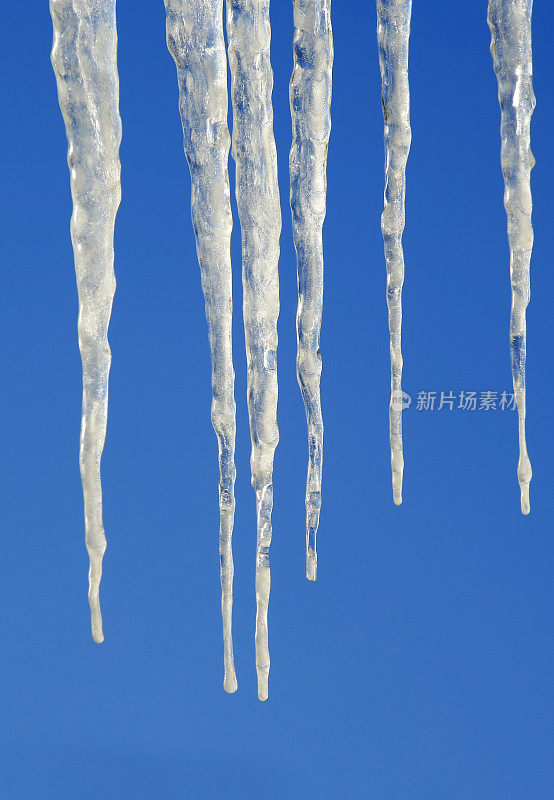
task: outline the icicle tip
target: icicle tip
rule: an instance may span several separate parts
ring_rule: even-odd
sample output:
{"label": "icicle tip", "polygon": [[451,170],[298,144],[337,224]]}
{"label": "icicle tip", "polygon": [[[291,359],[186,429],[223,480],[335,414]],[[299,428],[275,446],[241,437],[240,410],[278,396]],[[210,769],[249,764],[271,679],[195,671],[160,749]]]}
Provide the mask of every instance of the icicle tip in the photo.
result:
{"label": "icicle tip", "polygon": [[236,692],[238,688],[238,684],[235,672],[233,668],[232,672],[226,673],[224,679],[223,685],[225,692],[231,694]]}
{"label": "icicle tip", "polygon": [[317,553],[312,550],[308,550],[306,561],[306,577],[308,581],[315,582],[317,579]]}
{"label": "icicle tip", "polygon": [[529,515],[530,511],[530,503],[529,488],[529,484],[522,484],[521,487],[521,511],[523,515]]}
{"label": "icicle tip", "polygon": [[[100,554],[89,549],[89,586],[88,597],[90,609],[92,637],[94,641],[99,644],[104,641],[100,596],[99,590],[102,576],[102,560],[105,550],[105,537]],[[87,548],[90,546],[87,541]]]}
{"label": "icicle tip", "polygon": [[402,505],[403,500],[402,496],[403,484],[403,458],[400,465],[394,462],[397,460],[393,457],[392,462],[392,478],[393,500],[395,505],[398,506]]}
{"label": "icicle tip", "polygon": [[[524,516],[530,514],[530,484],[532,476],[532,468],[527,454],[524,436],[524,431],[522,436],[520,432],[520,447],[521,453],[519,458],[517,471],[521,494],[521,511]],[[520,429],[523,430],[523,426],[520,422]]]}
{"label": "icicle tip", "polygon": [[103,643],[104,639],[102,620],[102,618],[99,607],[97,609],[93,608],[93,604],[91,602],[91,625],[92,637],[95,643],[99,644]]}
{"label": "icicle tip", "polygon": [[268,675],[258,675],[258,699],[263,702],[268,699]]}

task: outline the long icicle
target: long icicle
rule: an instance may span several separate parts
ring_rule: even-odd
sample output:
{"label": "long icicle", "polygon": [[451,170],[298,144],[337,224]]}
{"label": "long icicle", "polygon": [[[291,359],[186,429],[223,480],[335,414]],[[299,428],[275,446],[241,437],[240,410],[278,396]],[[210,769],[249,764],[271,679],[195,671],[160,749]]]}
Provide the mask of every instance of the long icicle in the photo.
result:
{"label": "long icicle", "polygon": [[320,339],[323,299],[323,274],[324,268],[322,231],[326,212],[327,156],[331,125],[330,111],[332,88],[333,43],[331,21],[331,0],[294,0],[294,21],[295,29],[293,45],[294,65],[290,85],[290,101],[293,136],[290,158],[290,197],[294,239],[297,257],[298,291],[297,328],[297,375],[306,411],[308,430],[308,468],[306,490],[306,577],[314,582],[317,576],[317,534],[320,516],[323,448],[323,425],[320,391],[321,370]]}
{"label": "long icicle", "polygon": [[272,91],[273,77],[270,60],[270,39],[269,0],[227,0],[227,28],[233,114],[233,154],[236,164],[236,195],[242,234],[243,306],[248,377],[247,392],[252,446],[251,461],[252,483],[256,493],[257,521],[256,586],[257,603],[255,645],[259,700],[268,698],[269,655],[267,619],[270,588],[269,549],[272,535],[271,516],[273,501],[273,459],[279,436],[277,424],[277,322],[279,311],[279,292],[278,269],[281,222],[276,149],[273,131]]}
{"label": "long icicle", "polygon": [[521,512],[526,515],[530,511],[529,488],[532,472],[527,450],[525,431],[526,405],[525,373],[526,351],[526,310],[530,296],[530,263],[533,244],[532,211],[532,198],[530,184],[530,174],[535,161],[530,148],[530,125],[535,103],[532,81],[532,53],[531,30],[532,0],[490,0],[488,8],[488,21],[491,32],[491,51],[498,83],[498,93],[501,110],[501,165],[505,183],[504,202],[506,212],[510,253],[510,269],[512,296],[510,327],[510,348],[513,383],[519,419],[519,448],[518,477],[521,494]]}
{"label": "long icicle", "polygon": [[227,121],[228,106],[227,65],[223,27],[223,0],[165,0],[167,19],[167,44],[176,64],[179,87],[179,103],[184,139],[184,147],[191,174],[191,208],[210,340],[212,367],[212,422],[218,440],[219,456],[220,554],[221,597],[224,651],[224,690],[232,694],[237,688],[232,639],[233,567],[232,544],[235,504],[234,488],[236,473],[234,458],[236,429],[232,348],[232,276],[230,246],[232,227],[228,165],[230,138]]}
{"label": "long icicle", "polygon": [[119,151],[121,127],[118,105],[117,43],[115,0],[50,0],[54,37],[51,59],[56,76],[59,101],[66,127],[73,208],[71,227],[79,301],[78,333],[83,369],[83,397],[80,451],[80,466],[84,497],[86,541],[90,561],[89,580],[89,597],[93,638],[97,642],[104,641],[99,598],[99,587],[106,542],[102,518],[102,499],[100,464],[106,434],[108,399],[108,382],[111,357],[107,336],[115,288],[113,239],[115,219],[121,196]]}
{"label": "long icicle", "polygon": [[385,169],[384,209],[381,221],[387,272],[387,297],[390,337],[391,381],[391,394],[389,414],[393,498],[396,505],[402,504],[402,489],[404,464],[402,438],[402,388],[401,384],[403,363],[401,350],[402,290],[404,279],[404,261],[402,238],[405,222],[405,179],[406,167],[411,141],[409,84],[408,79],[408,58],[411,12],[411,0],[377,0],[377,34],[382,85],[382,103],[384,119]]}

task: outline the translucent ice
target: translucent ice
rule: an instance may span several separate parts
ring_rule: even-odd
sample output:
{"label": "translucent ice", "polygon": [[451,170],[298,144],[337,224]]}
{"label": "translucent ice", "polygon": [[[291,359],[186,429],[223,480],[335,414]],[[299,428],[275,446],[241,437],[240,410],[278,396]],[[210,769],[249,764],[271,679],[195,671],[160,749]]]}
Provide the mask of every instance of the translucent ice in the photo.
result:
{"label": "translucent ice", "polygon": [[529,488],[532,472],[527,452],[525,430],[526,404],[525,373],[526,349],[526,310],[530,295],[530,263],[533,244],[533,231],[531,219],[532,205],[530,174],[534,161],[530,146],[530,125],[535,103],[532,81],[532,54],[531,31],[532,0],[490,0],[488,8],[488,21],[491,32],[491,51],[498,83],[498,92],[501,111],[501,162],[505,185],[504,202],[507,216],[512,294],[510,329],[510,346],[513,382],[519,418],[519,450],[518,477],[521,493],[521,508],[523,515],[530,512]]}
{"label": "translucent ice", "polygon": [[100,466],[106,431],[108,399],[108,381],[111,358],[107,335],[115,288],[113,239],[115,219],[121,196],[119,151],[121,128],[118,106],[117,40],[115,10],[115,0],[50,0],[54,37],[51,58],[57,81],[59,101],[66,128],[73,209],[71,228],[79,302],[78,334],[83,368],[83,397],[80,451],[80,465],[84,496],[86,543],[90,558],[89,597],[93,638],[97,642],[103,641],[99,591],[106,540],[103,526]]}
{"label": "translucent ice", "polygon": [[277,159],[273,128],[272,92],[273,76],[270,60],[270,39],[269,0],[227,0],[227,29],[233,115],[233,137],[232,150],[236,165],[236,193],[242,237],[243,309],[248,375],[247,393],[252,444],[251,461],[252,483],[256,493],[257,521],[256,588],[257,606],[255,644],[259,699],[265,700],[268,695],[269,656],[267,618],[270,587],[269,549],[272,535],[271,516],[273,504],[273,459],[279,436],[277,424],[277,376],[276,361],[279,296],[278,266],[281,217],[277,171]]}
{"label": "translucent ice", "polygon": [[408,79],[408,55],[411,13],[411,0],[377,0],[377,33],[382,84],[382,103],[384,119],[385,157],[385,176],[384,209],[381,222],[387,271],[387,296],[390,336],[391,380],[391,397],[389,410],[393,500],[398,505],[402,503],[402,488],[404,464],[402,438],[402,392],[401,383],[403,362],[401,348],[402,302],[402,290],[404,278],[404,258],[402,244],[405,216],[406,167],[411,141],[409,84]]}
{"label": "translucent ice", "polygon": [[179,103],[184,139],[184,147],[191,174],[191,208],[208,325],[212,362],[212,420],[219,447],[220,559],[224,653],[224,689],[231,693],[237,689],[232,640],[233,571],[232,539],[235,505],[234,489],[236,472],[234,460],[235,444],[235,426],[234,374],[232,356],[232,280],[230,246],[232,222],[228,168],[230,137],[227,122],[228,101],[227,80],[227,64],[223,28],[223,0],[165,0],[167,20],[167,43],[176,63],[179,87]]}
{"label": "translucent ice", "polygon": [[320,338],[323,298],[323,250],[322,231],[326,210],[327,156],[331,125],[330,109],[332,86],[333,43],[331,23],[331,0],[294,0],[294,65],[290,86],[290,101],[293,137],[290,159],[290,196],[294,239],[297,256],[298,288],[297,333],[297,373],[306,411],[308,430],[308,470],[306,490],[306,575],[309,580],[315,580],[317,573],[317,553],[316,540],[320,514],[323,447],[323,426],[320,392],[321,369]]}

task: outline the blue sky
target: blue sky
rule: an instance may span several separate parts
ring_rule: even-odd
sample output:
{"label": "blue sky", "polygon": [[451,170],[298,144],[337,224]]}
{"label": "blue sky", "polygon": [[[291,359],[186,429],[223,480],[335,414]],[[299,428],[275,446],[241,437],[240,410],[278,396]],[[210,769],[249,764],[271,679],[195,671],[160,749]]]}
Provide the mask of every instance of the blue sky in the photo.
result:
{"label": "blue sky", "polygon": [[401,800],[548,800],[552,797],[553,599],[551,366],[553,273],[552,179],[553,86],[551,60],[554,14],[548,3],[537,3],[534,15],[535,111],[532,130],[535,244],[528,324],[528,446],[534,470],[529,518],[519,514],[516,416],[512,410],[417,410],[418,392],[509,391],[508,322],[510,300],[496,82],[490,56],[485,3],[414,2],[410,61],[413,139],[408,171],[404,332],[404,388],[415,400],[404,416],[405,458],[404,506],[393,507],[390,485],[387,408],[389,372],[384,263],[379,220],[382,206],[383,150],[374,4],[334,0],[335,68],[326,245],[323,391],[326,434],[318,583],[304,580],[305,417],[295,374],[296,270],[288,208],[289,82],[291,63],[292,3],[272,2],[275,123],[283,208],[279,366],[281,439],[276,456],[270,642],[272,661],[269,702],[257,701],[253,643],[255,511],[250,479],[240,276],[240,232],[234,224],[235,356],[238,431],[234,638],[239,691],[231,697],[222,692],[218,556],[217,451],[210,420],[209,352],[190,216],[188,171],[183,157],[174,64],[166,48],[163,2],[118,0],[124,196],[116,228],[117,291],[110,333],[113,355],[108,436],[103,465],[107,550],[102,591],[106,641],[98,647],[90,640],[81,491],[77,458],[81,384],[76,332],[77,301],[68,226],[70,207],[65,138],[49,59],[51,24],[46,2],[29,1],[25,13],[8,3],[2,60],[3,156],[2,283],[3,375],[1,605],[1,787],[6,798],[251,800],[291,798]]}

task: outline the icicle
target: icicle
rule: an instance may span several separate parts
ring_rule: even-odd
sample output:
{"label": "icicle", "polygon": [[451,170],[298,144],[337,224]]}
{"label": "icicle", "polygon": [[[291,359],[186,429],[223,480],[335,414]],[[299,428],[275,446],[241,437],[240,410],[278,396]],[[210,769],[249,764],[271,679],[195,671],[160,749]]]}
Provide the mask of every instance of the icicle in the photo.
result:
{"label": "icicle", "polygon": [[102,519],[102,501],[100,466],[106,431],[108,398],[108,381],[111,358],[107,335],[115,288],[113,240],[115,219],[121,196],[119,151],[121,128],[118,106],[117,40],[115,10],[115,0],[49,0],[54,32],[52,63],[56,75],[59,101],[66,127],[73,208],[71,227],[79,301],[78,333],[83,367],[83,408],[80,449],[80,465],[84,496],[86,543],[90,558],[89,595],[93,638],[97,642],[104,641],[99,598],[99,587],[106,542]]}
{"label": "icicle", "polygon": [[223,0],[165,0],[167,16],[167,44],[176,62],[179,87],[179,100],[184,138],[184,146],[191,173],[191,208],[207,316],[212,359],[212,420],[219,447],[220,552],[224,654],[224,689],[228,692],[236,692],[237,686],[233,655],[232,632],[233,576],[232,536],[235,506],[234,489],[236,472],[234,460],[235,442],[235,426],[234,374],[232,356],[232,280],[230,246],[232,222],[228,168],[230,140],[228,125],[227,61],[223,30]]}
{"label": "icicle", "polygon": [[408,55],[411,12],[411,0],[377,0],[377,33],[382,84],[382,101],[384,120],[385,158],[385,176],[384,209],[381,222],[387,271],[387,300],[389,317],[391,372],[391,397],[389,411],[393,497],[395,504],[401,505],[404,462],[402,440],[402,391],[401,382],[403,365],[401,347],[402,301],[402,289],[404,278],[404,258],[402,246],[402,237],[405,221],[405,172],[411,141],[409,110]]}
{"label": "icicle", "polygon": [[248,401],[252,447],[251,461],[252,483],[256,493],[257,519],[256,591],[257,605],[255,642],[259,698],[264,701],[268,695],[269,658],[267,620],[270,585],[269,550],[272,535],[271,516],[273,501],[273,458],[278,439],[276,354],[279,305],[278,267],[281,220],[272,106],[273,75],[270,62],[270,37],[269,0],[227,0],[228,52],[232,83],[233,127],[233,154],[236,164],[236,194],[242,235],[243,277],[243,308],[248,374]]}
{"label": "icicle", "polygon": [[309,454],[306,493],[306,577],[313,582],[317,575],[317,534],[320,513],[323,447],[323,425],[320,394],[321,358],[319,347],[323,299],[323,249],[322,232],[326,209],[326,164],[331,125],[330,111],[332,84],[333,45],[331,22],[331,0],[294,0],[294,65],[290,86],[290,97],[293,137],[290,159],[290,197],[297,262],[299,300],[297,314],[297,374],[307,415]]}
{"label": "icicle", "polygon": [[491,32],[491,51],[498,83],[498,91],[501,110],[501,162],[505,185],[504,202],[507,216],[512,294],[510,329],[510,345],[513,383],[519,418],[519,449],[518,476],[521,492],[521,508],[523,515],[530,512],[529,489],[532,472],[527,452],[525,432],[526,401],[525,382],[526,338],[526,310],[530,295],[530,263],[533,244],[533,230],[531,221],[532,205],[530,174],[534,161],[530,146],[530,123],[535,104],[532,82],[532,61],[531,28],[532,0],[490,0],[488,8],[488,21]]}

